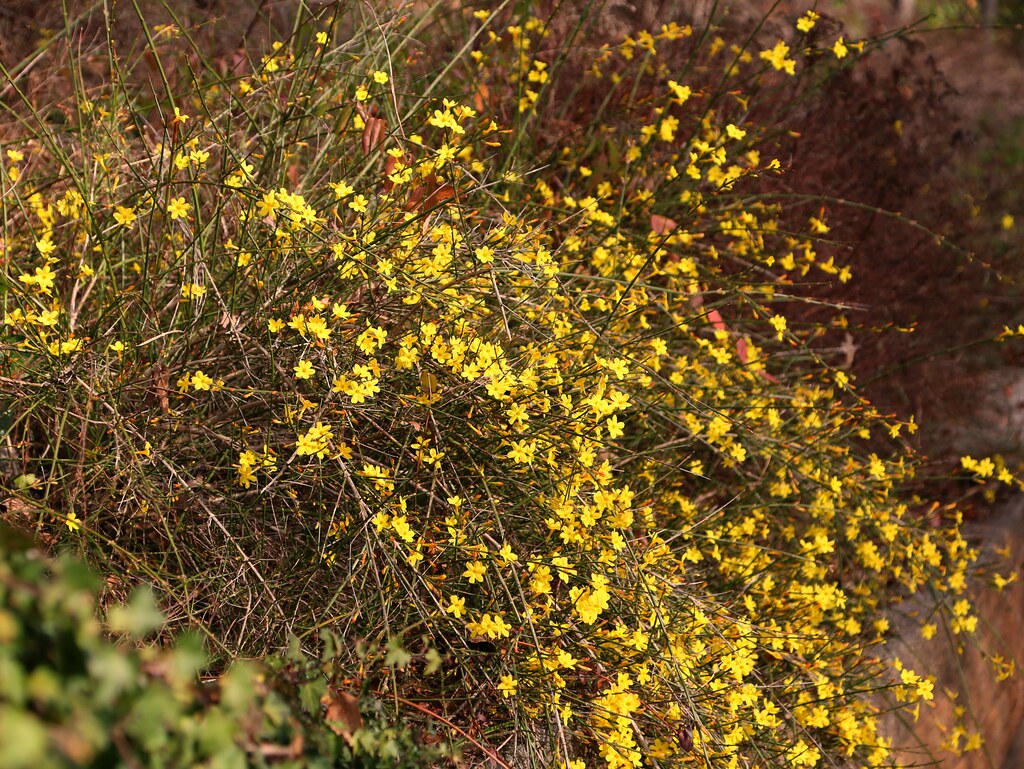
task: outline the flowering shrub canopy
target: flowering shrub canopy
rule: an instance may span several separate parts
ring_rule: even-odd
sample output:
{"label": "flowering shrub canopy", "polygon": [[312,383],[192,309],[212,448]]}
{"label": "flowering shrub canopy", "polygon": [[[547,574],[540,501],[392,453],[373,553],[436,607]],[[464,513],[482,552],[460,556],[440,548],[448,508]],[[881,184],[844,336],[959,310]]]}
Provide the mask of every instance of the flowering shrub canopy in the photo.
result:
{"label": "flowering shrub canopy", "polygon": [[[975,556],[958,533],[956,510],[940,510],[943,526],[927,526],[897,489],[915,470],[905,451],[884,457],[860,448],[867,438],[897,439],[915,425],[882,418],[858,396],[846,372],[828,367],[805,344],[816,331],[787,321],[787,285],[806,276],[846,281],[850,274],[830,251],[823,208],[794,230],[781,205],[756,194],[758,178],[781,171],[767,128],[750,121],[751,98],[798,72],[804,57],[847,57],[853,42],[801,43],[817,15],[802,17],[792,40],[751,52],[713,36],[699,45],[688,27],[671,24],[569,63],[549,57],[541,19],[510,23],[481,11],[469,54],[432,81],[422,79],[401,19],[383,26],[377,42],[333,40],[333,28],[314,20],[243,75],[227,80],[204,70],[184,93],[167,93],[148,111],[131,85],[75,94],[60,132],[39,121],[7,154],[2,176],[4,309],[0,356],[11,423],[6,433],[38,481],[30,503],[54,532],[164,590],[172,615],[204,629],[221,653],[262,652],[292,634],[311,646],[325,627],[343,638],[337,669],[411,713],[426,707],[480,747],[511,725],[528,734],[533,764],[623,768],[643,765],[817,766],[841,759],[876,767],[890,758],[874,694],[886,687],[907,704],[933,698],[931,680],[880,661],[888,602],[926,586],[951,597],[962,593]],[[565,96],[562,68],[606,99],[590,123],[555,122],[551,104]],[[966,606],[949,617],[951,633],[968,634],[977,621]],[[158,55],[174,44],[175,29],[159,28],[150,45]]]}

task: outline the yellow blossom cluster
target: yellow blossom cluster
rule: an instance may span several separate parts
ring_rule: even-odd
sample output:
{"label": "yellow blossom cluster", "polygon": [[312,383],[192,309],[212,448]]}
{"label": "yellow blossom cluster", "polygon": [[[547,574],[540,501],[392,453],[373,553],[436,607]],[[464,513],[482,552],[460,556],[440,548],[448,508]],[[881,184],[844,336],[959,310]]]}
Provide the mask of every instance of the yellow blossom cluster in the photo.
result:
{"label": "yellow blossom cluster", "polygon": [[[499,28],[485,11],[486,29],[465,62],[468,87],[398,105],[402,73],[329,47],[327,32],[272,49],[251,76],[200,91],[167,112],[162,144],[131,132],[115,94],[82,107],[82,155],[64,159],[27,145],[17,159],[59,169],[49,187],[7,171],[4,192],[26,200],[20,231],[5,245],[10,275],[0,346],[7,376],[60,385],[63,402],[85,404],[45,423],[69,425],[88,483],[133,486],[95,494],[118,511],[141,510],[118,548],[167,570],[182,560],[146,549],[172,536],[221,537],[243,576],[224,583],[261,594],[251,602],[307,639],[329,626],[362,640],[410,627],[444,643],[465,674],[415,681],[367,653],[351,669],[453,701],[495,693],[480,713],[497,721],[512,707],[551,732],[551,763],[621,769],[674,760],[718,767],[825,765],[830,754],[880,766],[889,754],[863,681],[884,680],[885,601],[928,584],[948,595],[953,633],[971,634],[978,620],[961,596],[976,557],[958,533],[958,512],[945,510],[947,527],[925,528],[898,488],[915,473],[911,457],[867,455],[857,441],[914,428],[879,416],[852,391],[853,383],[800,347],[811,333],[777,308],[784,285],[811,272],[845,282],[850,272],[824,243],[825,214],[788,228],[777,203],[734,193],[779,169],[739,87],[714,95],[709,72],[745,79],[797,67],[796,52],[783,42],[756,57],[717,38],[692,76],[663,62],[694,53],[692,30],[672,23],[594,52],[583,85],[605,90],[616,118],[591,124],[551,151],[550,162],[530,174],[527,130],[559,83],[542,44],[551,31],[539,18]],[[899,665],[890,673],[907,703],[932,698],[931,681]],[[110,511],[98,506],[59,519],[90,531],[108,531]],[[503,87],[522,135],[510,135],[486,110]],[[41,401],[15,418],[21,431],[58,406]],[[492,648],[491,673],[477,674],[474,652]],[[964,469],[986,478],[996,467],[965,457]],[[286,610],[276,595],[284,585],[301,587]],[[212,616],[211,626],[247,625]]]}

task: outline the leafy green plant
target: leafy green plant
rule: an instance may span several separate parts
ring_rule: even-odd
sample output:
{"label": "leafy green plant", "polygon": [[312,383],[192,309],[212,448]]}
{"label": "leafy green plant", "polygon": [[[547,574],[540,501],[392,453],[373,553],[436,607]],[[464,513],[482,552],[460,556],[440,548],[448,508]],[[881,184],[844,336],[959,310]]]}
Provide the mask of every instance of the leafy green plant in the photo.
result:
{"label": "leafy green plant", "polygon": [[240,663],[220,677],[200,683],[198,675],[208,661],[199,637],[181,636],[168,649],[146,644],[142,639],[161,628],[164,619],[146,590],[137,592],[129,604],[109,609],[109,626],[122,640],[113,642],[95,616],[99,580],[80,562],[70,557],[51,562],[19,533],[5,527],[0,534],[0,761],[6,767],[211,767],[414,767],[431,765],[448,754],[441,743],[428,748],[415,740],[409,727],[392,727],[380,705],[368,700],[365,724],[356,697],[331,685],[317,660],[310,661],[299,652],[260,664]]}

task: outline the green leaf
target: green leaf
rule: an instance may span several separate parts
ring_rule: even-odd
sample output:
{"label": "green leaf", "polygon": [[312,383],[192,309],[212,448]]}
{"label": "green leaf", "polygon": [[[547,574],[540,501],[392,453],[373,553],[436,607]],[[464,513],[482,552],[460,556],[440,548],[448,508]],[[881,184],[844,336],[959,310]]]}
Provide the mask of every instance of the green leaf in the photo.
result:
{"label": "green leaf", "polygon": [[5,702],[16,705],[23,705],[27,698],[27,688],[26,673],[22,661],[12,654],[9,657],[9,651],[5,650],[4,654],[0,655],[0,681],[2,685],[0,689],[0,694]]}
{"label": "green leaf", "polygon": [[159,629],[164,625],[164,616],[157,606],[151,588],[143,586],[135,590],[130,601],[127,605],[118,606],[111,609],[108,614],[108,623],[111,629],[115,632],[125,633],[134,636],[143,636]]}
{"label": "green leaf", "polygon": [[332,662],[339,654],[339,644],[337,638],[331,631],[324,629],[319,633],[319,637],[323,645],[320,657],[322,662]]}
{"label": "green leaf", "polygon": [[412,658],[411,654],[402,647],[402,637],[396,636],[389,639],[387,646],[387,653],[385,659],[385,665],[397,668],[402,669],[411,662]]}
{"label": "green leaf", "polygon": [[433,648],[429,648],[425,655],[427,663],[424,670],[424,675],[430,675],[436,672],[440,669],[442,662],[441,655]]}
{"label": "green leaf", "polygon": [[16,477],[13,482],[16,489],[20,491],[25,491],[37,485],[39,481],[38,476],[28,473]]}
{"label": "green leaf", "polygon": [[100,589],[102,583],[98,576],[83,562],[73,557],[61,557],[60,566],[62,590],[70,592],[89,593],[90,595],[86,598],[79,596],[75,599],[80,603],[85,604],[83,615],[93,615],[93,594]]}
{"label": "green leaf", "polygon": [[139,671],[136,665],[116,647],[101,647],[88,659],[88,671],[91,678],[97,683],[94,692],[97,701],[104,704],[115,702],[121,693],[127,691],[138,679]]}
{"label": "green leaf", "polygon": [[318,714],[320,711],[320,700],[326,691],[326,682],[321,678],[317,678],[300,686],[299,691],[299,697],[301,705],[306,712],[312,714]]}
{"label": "green leaf", "polygon": [[34,716],[19,709],[0,707],[0,765],[8,769],[38,769],[40,764],[49,765],[46,760],[48,748],[47,734],[45,728]]}
{"label": "green leaf", "polygon": [[220,680],[221,702],[223,707],[236,714],[246,713],[256,700],[256,682],[257,670],[252,663],[241,661],[234,664],[228,672]]}
{"label": "green leaf", "polygon": [[232,761],[237,761],[238,748],[234,741],[237,734],[241,731],[239,719],[235,718],[219,709],[214,709],[206,713],[205,717],[196,725],[196,739],[203,752],[215,757],[212,763],[223,762],[230,766]]}
{"label": "green leaf", "polygon": [[205,650],[202,637],[195,633],[186,633],[178,637],[172,657],[171,671],[176,681],[183,684],[191,682],[208,662],[208,657]]}
{"label": "green leaf", "polygon": [[232,746],[226,748],[214,755],[209,764],[210,769],[246,769],[249,765],[244,751],[236,746]]}

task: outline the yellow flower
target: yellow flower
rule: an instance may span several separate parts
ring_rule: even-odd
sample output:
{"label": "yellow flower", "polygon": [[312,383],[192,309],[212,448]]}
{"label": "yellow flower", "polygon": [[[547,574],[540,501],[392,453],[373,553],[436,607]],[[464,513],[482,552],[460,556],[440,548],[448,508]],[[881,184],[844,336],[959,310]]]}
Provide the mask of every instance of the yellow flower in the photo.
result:
{"label": "yellow flower", "polygon": [[184,197],[178,197],[173,199],[168,203],[167,210],[169,217],[173,220],[180,218],[187,217],[188,213],[190,209],[190,205],[186,202]]}
{"label": "yellow flower", "polygon": [[486,635],[490,638],[507,638],[512,627],[505,622],[503,617],[497,614],[491,619],[485,613],[484,619],[489,621],[486,630]]}
{"label": "yellow flower", "polygon": [[136,212],[132,208],[121,206],[117,206],[115,210],[114,217],[115,221],[123,227],[128,228],[134,223],[137,218]]}
{"label": "yellow flower", "polygon": [[327,340],[333,331],[327,325],[326,321],[322,316],[316,315],[307,319],[306,326],[306,330],[309,335],[314,336],[320,340]]}
{"label": "yellow flower", "polygon": [[256,475],[252,466],[244,463],[236,466],[238,475],[238,483],[245,488],[250,488],[252,483],[256,481]]}
{"label": "yellow flower", "polygon": [[391,527],[400,538],[407,543],[412,542],[415,537],[415,533],[409,524],[406,515],[397,515],[392,517],[391,522]]}
{"label": "yellow flower", "polygon": [[506,698],[515,695],[517,691],[517,679],[510,675],[502,675],[497,688]]}
{"label": "yellow flower", "polygon": [[746,135],[746,131],[737,127],[735,124],[728,124],[726,127],[726,131],[729,137],[736,140],[743,139]]}
{"label": "yellow flower", "polygon": [[769,321],[776,332],[777,339],[782,340],[785,331],[787,327],[787,321],[785,317],[777,315],[772,317]]}
{"label": "yellow flower", "polygon": [[82,349],[83,343],[81,339],[77,338],[73,338],[63,341],[60,345],[60,354],[69,355],[73,352],[76,352]]}
{"label": "yellow flower", "polygon": [[60,314],[58,310],[53,309],[43,311],[38,317],[36,321],[37,325],[44,327],[56,327]]}
{"label": "yellow flower", "polygon": [[295,366],[293,370],[296,378],[306,380],[310,379],[315,372],[315,369],[310,361],[306,360],[301,360],[298,365]]}
{"label": "yellow flower", "polygon": [[840,37],[833,46],[832,50],[837,59],[843,59],[848,53],[848,49],[844,42],[842,37]]}
{"label": "yellow flower", "polygon": [[50,268],[48,263],[40,268],[36,268],[34,275],[23,274],[19,276],[19,280],[27,285],[35,284],[39,293],[50,295],[56,275]]}
{"label": "yellow flower", "polygon": [[210,390],[214,380],[202,371],[202,370],[198,370],[191,376],[191,382],[192,386],[196,391],[203,390]]}
{"label": "yellow flower", "polygon": [[816,766],[821,757],[820,752],[814,745],[809,745],[801,738],[785,755],[788,762],[791,766],[806,766],[811,767]]}
{"label": "yellow flower", "polygon": [[316,456],[321,459],[326,456],[334,436],[331,426],[318,422],[306,432],[298,437],[296,443],[296,455],[301,456]]}
{"label": "yellow flower", "polygon": [[688,86],[684,86],[673,80],[669,80],[667,84],[673,95],[673,101],[677,104],[682,104],[690,98],[692,91]]}
{"label": "yellow flower", "polygon": [[482,582],[487,569],[486,564],[478,561],[473,561],[467,565],[465,570],[462,576],[467,577],[470,583]]}
{"label": "yellow flower", "polygon": [[424,557],[421,544],[417,544],[416,548],[410,552],[406,559],[406,561],[411,567],[416,568],[421,561],[423,561]]}
{"label": "yellow flower", "polygon": [[451,161],[456,156],[456,150],[446,143],[437,149],[436,153],[438,157],[438,164],[443,165]]}
{"label": "yellow flower", "polygon": [[81,528],[80,521],[74,511],[66,513],[65,522],[69,531],[73,532]]}
{"label": "yellow flower", "polygon": [[820,15],[810,9],[807,13],[796,22],[796,28],[800,31],[806,33],[810,31],[814,26]]}
{"label": "yellow flower", "polygon": [[265,193],[261,199],[257,204],[257,213],[261,218],[265,218],[271,215],[276,211],[280,204],[277,198],[277,194],[273,190]]}
{"label": "yellow flower", "polygon": [[518,560],[518,555],[513,552],[510,545],[506,543],[502,547],[498,552],[498,556],[501,560],[503,565],[508,565]]}
{"label": "yellow flower", "polygon": [[457,618],[461,618],[466,613],[465,604],[465,599],[453,594],[450,597],[448,607],[444,610],[448,613],[453,615]]}
{"label": "yellow flower", "polygon": [[534,458],[536,447],[535,441],[526,439],[512,442],[512,447],[506,456],[518,464],[532,464]]}
{"label": "yellow flower", "polygon": [[368,355],[372,353],[377,349],[382,347],[387,335],[387,331],[381,327],[368,326],[359,336],[356,341],[357,347]]}
{"label": "yellow flower", "polygon": [[993,575],[992,582],[997,589],[1001,591],[1008,585],[1016,581],[1018,576],[1016,572],[1011,572],[1008,577],[1004,577],[998,573]]}
{"label": "yellow flower", "polygon": [[784,70],[787,74],[794,75],[796,61],[787,58],[789,53],[789,47],[785,42],[780,40],[772,49],[761,51],[759,55],[761,59],[767,61],[777,70]]}
{"label": "yellow flower", "polygon": [[42,239],[35,242],[35,244],[41,255],[48,256],[56,249],[56,245],[49,239],[49,234]]}
{"label": "yellow flower", "polygon": [[350,195],[354,192],[354,188],[343,181],[330,184],[334,191],[336,199],[340,200]]}

